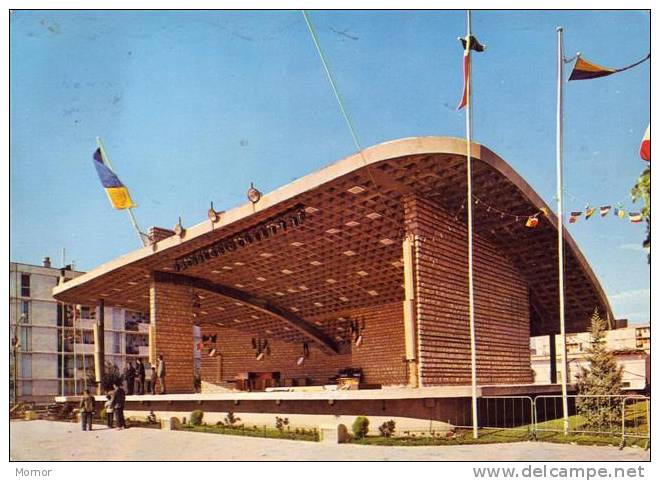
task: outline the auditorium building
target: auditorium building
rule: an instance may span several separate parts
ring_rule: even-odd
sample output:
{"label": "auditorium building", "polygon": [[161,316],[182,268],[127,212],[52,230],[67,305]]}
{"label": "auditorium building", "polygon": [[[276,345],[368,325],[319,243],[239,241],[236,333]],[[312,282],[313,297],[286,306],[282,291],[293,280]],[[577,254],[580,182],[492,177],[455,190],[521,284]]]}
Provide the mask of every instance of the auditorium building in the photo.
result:
{"label": "auditorium building", "polygon": [[[466,190],[466,141],[456,138],[417,136],[376,145],[264,195],[252,187],[246,204],[225,212],[209,211],[207,220],[189,228],[179,225],[173,230],[151,229],[151,244],[59,284],[53,296],[61,302],[124,308],[148,313],[150,359],[162,354],[167,363],[167,392],[174,400],[215,399],[218,410],[229,410],[229,400],[240,411],[239,400],[270,399],[269,411],[286,409],[272,399],[298,399],[302,393],[319,400],[353,400],[432,398],[449,394],[469,396],[470,372]],[[535,191],[502,158],[484,146],[473,144],[474,269],[477,377],[481,392],[523,393],[535,388],[530,362],[530,336],[559,334],[556,217]],[[564,230],[566,318],[566,332],[583,332],[594,309],[613,321],[609,303],[598,280],[568,232]],[[194,349],[202,349],[201,378],[202,394],[194,394]],[[194,346],[193,325],[201,326],[203,343]]]}

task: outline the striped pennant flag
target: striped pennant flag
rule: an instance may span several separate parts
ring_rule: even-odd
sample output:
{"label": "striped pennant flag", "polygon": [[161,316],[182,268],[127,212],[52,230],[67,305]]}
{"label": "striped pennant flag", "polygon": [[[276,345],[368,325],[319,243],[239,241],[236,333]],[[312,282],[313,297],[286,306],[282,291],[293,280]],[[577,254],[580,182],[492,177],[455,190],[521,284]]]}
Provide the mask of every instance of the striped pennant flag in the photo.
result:
{"label": "striped pennant flag", "polygon": [[593,79],[607,76],[630,69],[650,59],[650,52],[644,59],[622,68],[614,68],[604,67],[583,59],[578,53],[577,60],[568,81]]}

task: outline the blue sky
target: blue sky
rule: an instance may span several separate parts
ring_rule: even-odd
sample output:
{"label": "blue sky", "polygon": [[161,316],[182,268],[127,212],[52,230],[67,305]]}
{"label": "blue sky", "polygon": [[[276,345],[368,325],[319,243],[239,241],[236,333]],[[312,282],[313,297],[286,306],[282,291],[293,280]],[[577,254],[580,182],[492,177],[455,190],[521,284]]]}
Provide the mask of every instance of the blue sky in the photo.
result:
{"label": "blue sky", "polygon": [[[144,229],[153,224],[171,228],[181,215],[185,226],[204,221],[211,200],[219,211],[241,204],[251,181],[265,193],[352,153],[355,149],[332,94],[300,11],[17,11],[10,16],[11,260],[38,264],[46,254],[59,263],[63,246],[78,269],[87,270],[140,246],[125,213],[111,209],[91,162],[96,136],[101,136],[117,173],[139,205],[135,212]],[[581,51],[584,57],[605,66],[620,67],[643,58],[650,50],[649,14],[641,11],[474,11],[473,30],[488,50],[474,59],[474,138],[506,159],[550,205],[555,205],[555,98],[556,26],[564,26],[567,57]],[[363,147],[407,136],[432,135],[464,136],[464,113],[454,111],[462,89],[461,52],[457,37],[465,33],[464,11],[311,11],[311,17]],[[621,200],[630,210],[629,190],[644,166],[636,151],[650,118],[650,62],[603,79],[569,83],[565,89],[565,181],[567,210],[584,210],[585,204],[615,204]],[[650,277],[645,253],[640,246],[646,228],[610,216],[568,226],[610,297],[616,315],[638,323],[650,320]]]}

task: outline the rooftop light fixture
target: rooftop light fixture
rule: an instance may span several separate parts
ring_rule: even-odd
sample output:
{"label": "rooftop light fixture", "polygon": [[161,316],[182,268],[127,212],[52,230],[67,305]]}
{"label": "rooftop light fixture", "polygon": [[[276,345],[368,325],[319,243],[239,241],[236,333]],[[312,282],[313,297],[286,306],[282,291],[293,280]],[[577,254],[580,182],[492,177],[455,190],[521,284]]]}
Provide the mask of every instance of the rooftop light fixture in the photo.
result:
{"label": "rooftop light fixture", "polygon": [[234,269],[230,266],[223,266],[222,268],[223,270],[227,270],[229,271]]}
{"label": "rooftop light fixture", "polygon": [[301,242],[297,241],[296,242],[292,242],[290,245],[295,247],[299,247],[305,245]]}
{"label": "rooftop light fixture", "polygon": [[304,208],[305,212],[312,214],[313,213],[317,212],[318,210],[317,208],[310,206],[308,206]]}
{"label": "rooftop light fixture", "polygon": [[369,294],[372,296],[377,296],[378,294],[379,293],[375,290],[369,290],[368,293]]}
{"label": "rooftop light fixture", "polygon": [[366,271],[360,270],[362,271],[357,271],[357,275],[364,277],[369,275],[368,274]]}
{"label": "rooftop light fixture", "polygon": [[177,224],[175,225],[173,229],[176,235],[180,236],[178,237],[183,237],[185,233],[185,228],[183,227],[181,217],[179,216]]}
{"label": "rooftop light fixture", "polygon": [[350,221],[345,223],[345,225],[349,227],[352,227],[360,225],[360,223],[356,221]]}
{"label": "rooftop light fixture", "polygon": [[322,264],[322,262],[314,260],[310,262],[310,265],[317,266],[323,265]]}
{"label": "rooftop light fixture", "polygon": [[299,290],[303,291],[307,291],[308,289],[308,287],[304,285],[301,285],[297,288],[299,288]]}
{"label": "rooftop light fixture", "polygon": [[337,282],[335,279],[329,278],[330,279],[326,279],[326,282],[330,284],[333,284]]}
{"label": "rooftop light fixture", "polygon": [[275,295],[279,296],[283,296],[286,295],[282,292],[277,291],[276,293],[275,291]]}
{"label": "rooftop light fixture", "polygon": [[273,254],[272,253],[264,252],[260,254],[261,257],[268,258],[273,256]]}
{"label": "rooftop light fixture", "polygon": [[266,281],[266,278],[262,277],[257,277],[256,279],[263,282],[264,281]]}
{"label": "rooftop light fixture", "polygon": [[234,262],[234,265],[239,266],[244,266],[245,264],[245,263],[238,261]]}
{"label": "rooftop light fixture", "polygon": [[342,296],[338,298],[343,302],[347,302],[350,300],[346,297]]}
{"label": "rooftop light fixture", "polygon": [[247,192],[247,196],[248,200],[254,204],[255,204],[260,200],[261,196],[262,195],[260,191],[254,187],[253,183],[251,183],[249,188]]}
{"label": "rooftop light fixture", "polygon": [[358,194],[362,193],[366,191],[366,189],[360,186],[356,185],[357,186],[352,187],[349,189],[347,191],[353,194]]}
{"label": "rooftop light fixture", "polygon": [[344,251],[343,254],[347,256],[353,256],[357,254],[355,252],[351,250],[346,250],[348,251]]}
{"label": "rooftop light fixture", "polygon": [[393,244],[394,242],[393,240],[388,238],[385,238],[378,241],[382,244],[386,246],[389,245]]}
{"label": "rooftop light fixture", "polygon": [[325,232],[329,234],[336,234],[340,232],[341,232],[341,230],[337,228],[331,228],[325,231]]}
{"label": "rooftop light fixture", "polygon": [[212,200],[210,206],[210,207],[207,213],[209,219],[214,223],[220,220],[221,214],[225,213],[223,212],[225,211],[215,211],[214,208]]}
{"label": "rooftop light fixture", "polygon": [[366,215],[366,217],[372,220],[374,220],[378,219],[382,217],[382,215],[376,212],[371,212],[371,213]]}
{"label": "rooftop light fixture", "polygon": [[294,272],[288,269],[283,269],[281,272],[288,275],[288,274],[292,274]]}

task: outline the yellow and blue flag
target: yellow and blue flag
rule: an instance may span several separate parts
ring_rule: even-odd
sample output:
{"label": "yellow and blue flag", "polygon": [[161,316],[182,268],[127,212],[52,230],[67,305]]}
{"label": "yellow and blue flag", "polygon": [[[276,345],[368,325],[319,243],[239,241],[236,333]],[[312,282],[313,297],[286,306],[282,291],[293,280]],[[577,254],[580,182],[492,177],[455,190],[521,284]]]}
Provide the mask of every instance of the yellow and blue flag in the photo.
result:
{"label": "yellow and blue flag", "polygon": [[94,164],[101,182],[105,189],[112,206],[116,209],[127,209],[135,206],[127,189],[112,170],[108,166],[105,162],[103,156],[101,149],[97,148],[93,155]]}

